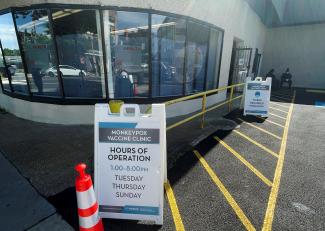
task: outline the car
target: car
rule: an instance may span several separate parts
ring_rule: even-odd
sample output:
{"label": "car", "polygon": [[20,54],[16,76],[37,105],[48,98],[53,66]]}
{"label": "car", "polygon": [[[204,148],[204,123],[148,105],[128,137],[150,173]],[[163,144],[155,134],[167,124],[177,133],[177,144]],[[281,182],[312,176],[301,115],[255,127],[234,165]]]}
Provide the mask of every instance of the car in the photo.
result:
{"label": "car", "polygon": [[[73,76],[86,77],[87,75],[85,71],[78,69],[72,66],[66,65],[59,65],[59,68],[61,76]],[[46,76],[48,76],[52,78],[57,76],[57,68],[53,66],[47,69],[41,71],[41,75]]]}

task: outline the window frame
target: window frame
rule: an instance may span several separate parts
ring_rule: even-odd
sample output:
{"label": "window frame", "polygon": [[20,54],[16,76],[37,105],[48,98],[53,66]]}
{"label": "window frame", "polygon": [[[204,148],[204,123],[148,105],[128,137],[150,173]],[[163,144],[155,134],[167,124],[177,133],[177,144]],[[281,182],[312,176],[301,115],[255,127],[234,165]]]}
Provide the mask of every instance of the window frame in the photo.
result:
{"label": "window frame", "polygon": [[[208,48],[206,57],[204,82],[203,91],[206,91],[207,87],[207,75],[208,55],[209,51],[211,28],[218,31],[222,34],[220,50],[218,70],[215,72],[216,76],[216,88],[219,87],[221,63],[223,54],[224,30],[214,24],[197,19],[190,16],[182,15],[158,10],[133,7],[105,6],[96,5],[66,4],[43,3],[45,4],[35,4],[30,6],[12,7],[0,10],[0,15],[7,13],[11,13],[14,21],[15,31],[19,46],[20,52],[23,52],[17,31],[16,19],[14,19],[14,12],[18,11],[38,9],[44,9],[48,11],[50,33],[54,43],[55,56],[57,63],[57,71],[59,68],[59,61],[56,37],[53,30],[53,22],[52,13],[53,9],[71,9],[94,10],[99,10],[101,35],[101,39],[104,64],[104,79],[106,95],[105,98],[65,98],[64,85],[62,80],[62,76],[58,75],[59,87],[61,97],[41,96],[36,96],[32,94],[26,72],[27,71],[24,54],[21,53],[25,76],[28,87],[28,95],[20,94],[12,91],[11,78],[9,80],[11,92],[3,89],[2,81],[0,80],[3,93],[14,98],[35,102],[64,105],[92,105],[96,103],[103,103],[112,100],[109,96],[106,46],[105,41],[105,34],[103,16],[103,11],[107,10],[118,11],[124,11],[144,13],[148,13],[148,44],[149,62],[148,60],[149,88],[148,97],[118,98],[113,98],[122,100],[127,103],[137,103],[146,104],[155,102],[158,103],[173,99],[179,98],[185,96],[186,64],[188,40],[187,34],[189,20],[209,28]],[[176,96],[157,96],[153,97],[152,84],[152,38],[151,34],[152,26],[152,14],[156,14],[166,16],[182,19],[184,19],[186,23],[186,30],[184,59],[183,90],[182,95]],[[8,72],[7,67],[6,70]]]}

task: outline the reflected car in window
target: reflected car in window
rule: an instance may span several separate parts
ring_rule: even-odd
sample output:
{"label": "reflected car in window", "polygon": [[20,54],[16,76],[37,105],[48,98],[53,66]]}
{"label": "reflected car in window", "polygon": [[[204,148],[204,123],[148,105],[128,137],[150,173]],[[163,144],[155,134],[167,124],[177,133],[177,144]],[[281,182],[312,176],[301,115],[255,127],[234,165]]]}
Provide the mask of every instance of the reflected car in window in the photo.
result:
{"label": "reflected car in window", "polygon": [[[71,76],[75,77],[77,76],[82,77],[86,77],[87,75],[88,74],[84,71],[68,65],[59,65],[59,71],[60,69],[61,76]],[[56,77],[57,75],[57,71],[56,67],[51,67],[47,69],[41,71],[41,75],[46,76],[52,77]]]}

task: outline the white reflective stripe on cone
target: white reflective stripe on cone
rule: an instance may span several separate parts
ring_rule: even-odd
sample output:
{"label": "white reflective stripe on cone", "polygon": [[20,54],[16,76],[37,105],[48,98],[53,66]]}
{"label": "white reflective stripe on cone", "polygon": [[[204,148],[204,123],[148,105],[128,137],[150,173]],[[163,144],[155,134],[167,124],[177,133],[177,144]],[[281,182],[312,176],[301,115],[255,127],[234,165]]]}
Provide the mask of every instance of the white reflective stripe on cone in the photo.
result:
{"label": "white reflective stripe on cone", "polygon": [[94,205],[96,201],[96,199],[93,187],[92,185],[88,190],[83,192],[78,192],[77,190],[76,194],[77,198],[78,206],[79,209],[86,209]]}
{"label": "white reflective stripe on cone", "polygon": [[90,228],[94,226],[99,222],[100,218],[98,214],[98,209],[97,212],[92,215],[88,217],[80,217],[79,215],[79,226],[83,228]]}

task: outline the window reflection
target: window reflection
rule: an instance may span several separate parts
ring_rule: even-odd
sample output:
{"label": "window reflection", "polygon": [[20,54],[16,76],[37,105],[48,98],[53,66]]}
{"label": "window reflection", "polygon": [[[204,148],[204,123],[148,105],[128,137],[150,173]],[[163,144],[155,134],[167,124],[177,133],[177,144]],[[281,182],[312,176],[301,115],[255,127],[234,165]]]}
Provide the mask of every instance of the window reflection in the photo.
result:
{"label": "window reflection", "polygon": [[176,18],[159,15],[152,15],[151,37],[152,41],[152,86],[153,96],[174,96],[183,94],[184,68],[185,49],[186,27],[186,21],[182,19],[176,19]]}
{"label": "window reflection", "polygon": [[186,70],[186,94],[196,93],[204,90],[204,82],[206,70],[206,58],[208,46],[209,32],[209,28],[199,24],[192,22],[188,22],[187,37],[188,40],[187,45]]}
{"label": "window reflection", "polygon": [[[54,26],[54,31],[58,48],[59,64],[59,70],[63,80],[64,90],[66,97],[103,98],[106,96],[103,65],[103,61],[99,12],[94,10],[64,9],[66,10],[55,10],[52,14]],[[49,75],[57,75],[56,69],[54,68],[49,70]]]}
{"label": "window reflection", "polygon": [[21,11],[15,12],[15,16],[19,39],[22,47],[26,65],[27,67],[27,75],[30,86],[31,92],[37,95],[60,96],[60,93],[58,79],[56,73],[56,68],[57,66],[52,37],[50,33],[48,14],[47,10],[32,10],[28,11]]}
{"label": "window reflection", "polygon": [[8,71],[7,72],[11,77],[11,81],[13,88],[14,92],[18,92],[24,94],[28,94],[25,72],[23,67],[22,60],[16,36],[15,29],[11,12],[0,16],[0,38],[2,45],[3,50],[3,54]]}
{"label": "window reflection", "polygon": [[207,81],[206,79],[207,85],[207,90],[215,89],[218,87],[219,73],[218,74],[221,56],[222,33],[212,28],[211,30],[210,30],[209,49],[208,61],[207,72]]}
{"label": "window reflection", "polygon": [[[200,24],[190,19],[138,12],[104,10],[103,15],[105,35],[106,63],[104,61],[102,49],[101,20],[99,10],[73,9],[33,9],[29,10],[18,10],[14,12],[20,46],[18,46],[13,18],[10,12],[0,16],[0,40],[3,48],[0,52],[0,76],[4,90],[28,94],[26,76],[33,95],[61,97],[63,93],[66,98],[106,98],[106,89],[105,78],[107,78],[109,98],[155,97],[166,96],[180,96],[215,89],[218,85],[218,76],[221,54],[223,33],[215,28]],[[107,76],[104,75],[104,62],[107,68]]]}
{"label": "window reflection", "polygon": [[109,82],[114,85],[114,91],[112,95],[114,98],[139,97],[144,97],[148,96],[149,89],[148,56],[148,14],[144,13],[127,12],[119,11],[109,11],[110,38],[110,42],[112,70],[112,74],[110,77]]}
{"label": "window reflection", "polygon": [[0,80],[2,84],[4,90],[9,91],[10,91],[10,85],[8,75],[6,68],[5,59],[4,61],[2,50],[0,46]]}

